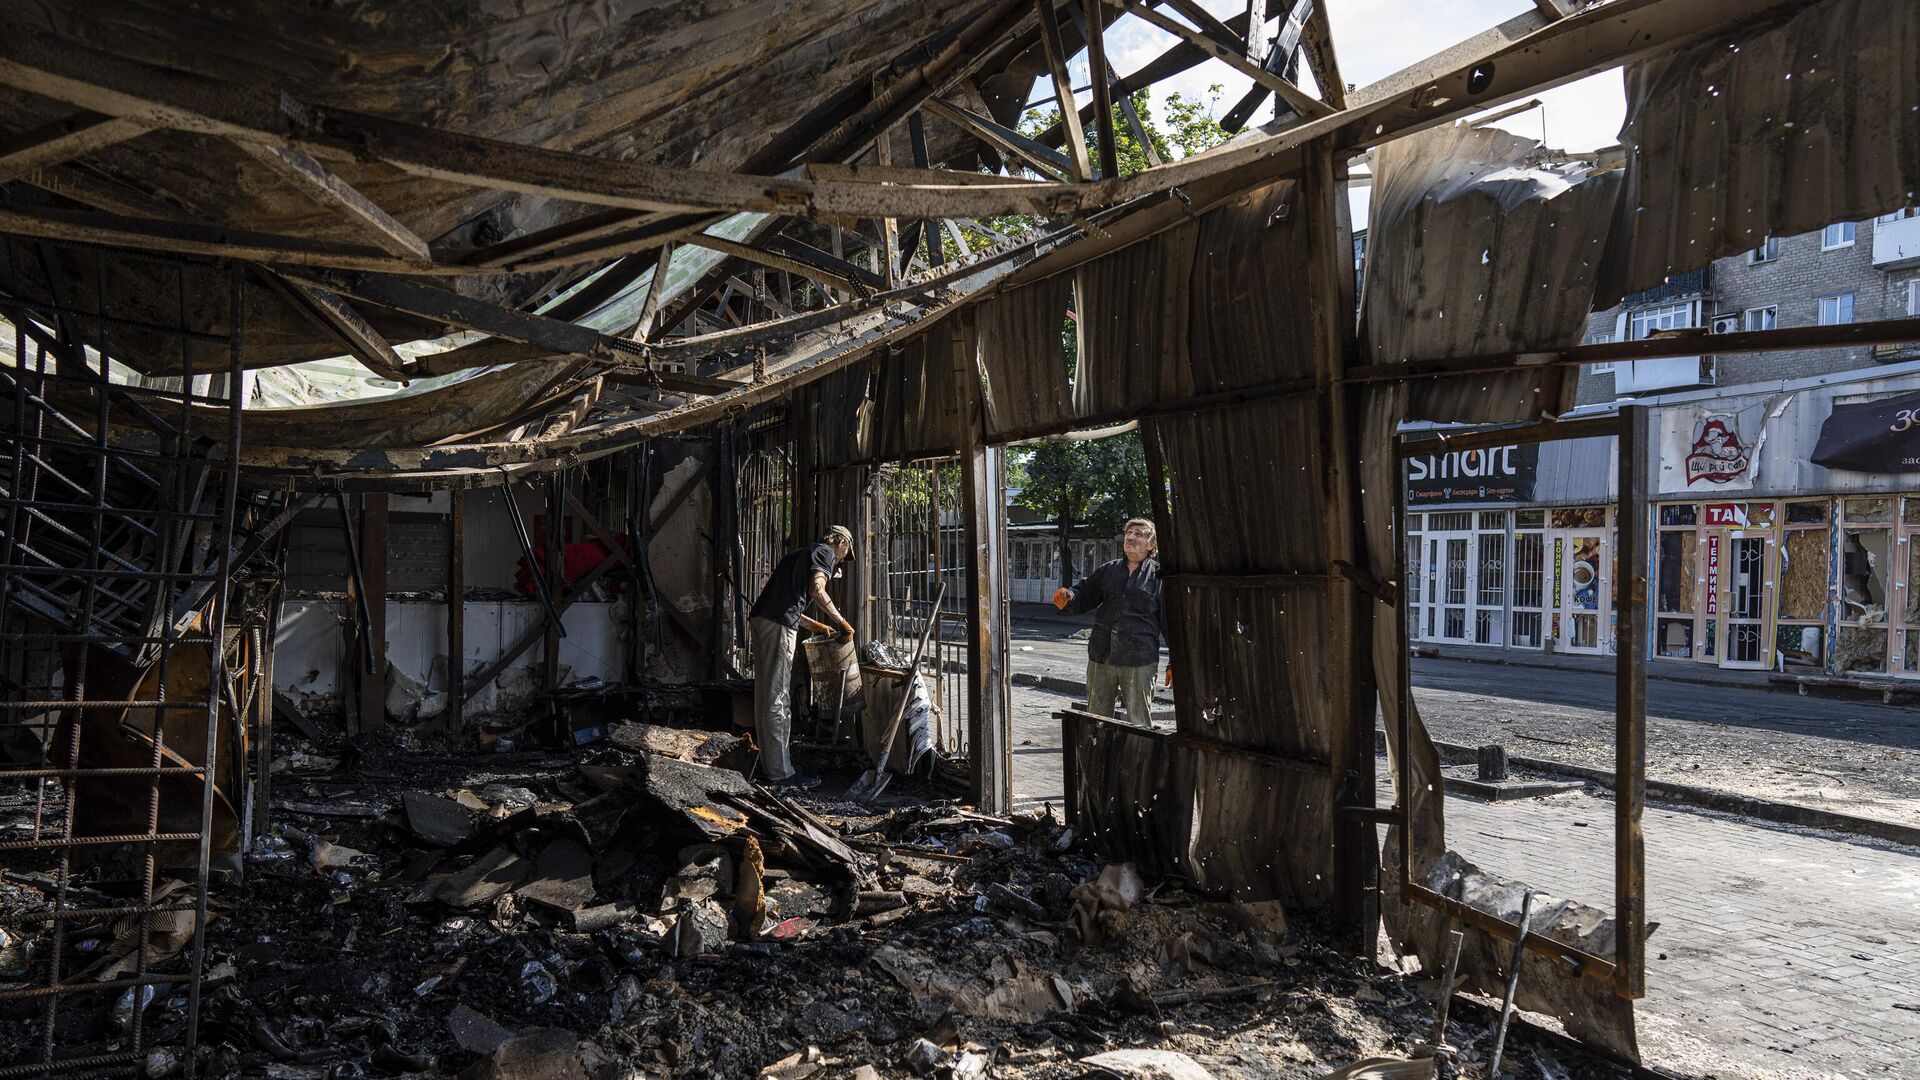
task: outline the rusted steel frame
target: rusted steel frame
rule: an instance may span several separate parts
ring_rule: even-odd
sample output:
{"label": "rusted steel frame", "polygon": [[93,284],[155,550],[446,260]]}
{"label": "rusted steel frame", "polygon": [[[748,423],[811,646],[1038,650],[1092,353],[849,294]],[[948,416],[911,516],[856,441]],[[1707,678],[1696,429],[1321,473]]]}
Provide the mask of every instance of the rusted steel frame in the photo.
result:
{"label": "rusted steel frame", "polygon": [[[1369,145],[1564,82],[1589,71],[1681,45],[1778,6],[1781,0],[1619,0],[1552,23],[1531,12],[1355,96],[1358,106],[1220,152],[1190,157],[1123,180],[1107,178],[1096,184],[976,186],[852,184],[758,177],[647,166],[452,134],[392,120],[296,103],[297,122],[279,97],[95,52],[33,31],[19,30],[11,56],[0,58],[0,82],[98,111],[137,115],[142,121],[327,153],[358,152],[420,175],[459,183],[638,209],[748,210],[830,217],[996,216],[1007,213],[1057,213],[1119,203],[1275,156],[1336,131],[1348,132],[1342,147]],[[1467,74],[1490,60],[1519,68],[1520,75],[1478,95],[1466,93]],[[1106,85],[1096,79],[1096,98],[1109,98]]]}
{"label": "rusted steel frame", "polygon": [[660,248],[639,317],[631,335],[635,341],[646,342],[652,338],[652,325],[660,307],[665,291],[665,281],[668,275],[675,246],[671,243],[663,243]]}
{"label": "rusted steel frame", "polygon": [[1118,178],[1118,165],[1111,85],[1112,76],[1106,55],[1104,38],[1105,20],[1101,0],[1078,0],[1077,12],[1085,40],[1097,134],[1100,180],[1109,183]]}
{"label": "rusted steel frame", "polygon": [[464,511],[465,493],[456,489],[448,493],[449,509],[447,526],[448,560],[446,584],[447,598],[446,633],[448,642],[446,677],[449,689],[446,726],[449,731],[458,733],[463,726],[466,695],[458,692],[464,681],[465,667],[464,617],[465,613]]}
{"label": "rusted steel frame", "polygon": [[1405,432],[1401,434],[1402,456],[1414,456],[1592,437],[1617,435],[1620,421],[1617,416],[1608,415],[1504,426],[1482,427],[1459,431]]}
{"label": "rusted steel frame", "polygon": [[1413,871],[1413,820],[1411,806],[1411,749],[1413,738],[1413,721],[1409,574],[1420,572],[1409,568],[1406,499],[1406,458],[1410,455],[1405,437],[1397,432],[1393,437],[1392,491],[1393,495],[1391,515],[1397,600],[1393,607],[1396,626],[1394,663],[1397,669],[1398,691],[1394,716],[1390,718],[1395,727],[1396,751],[1392,762],[1399,845],[1398,883],[1403,890],[1411,886]]}
{"label": "rusted steel frame", "polygon": [[[222,521],[215,531],[217,581],[207,622],[209,636],[221,643],[210,650],[208,702],[204,745],[208,782],[203,784],[194,890],[195,920],[191,948],[186,1052],[190,1059],[198,1046],[200,1007],[206,961],[206,935],[216,782],[220,692],[226,684],[225,632],[229,617],[231,576],[234,566],[232,536],[238,501],[239,469],[228,467],[222,470],[222,487],[218,496]],[[243,423],[244,338],[247,318],[247,297],[242,264],[227,262],[230,340],[226,389],[229,395],[226,437],[226,454],[237,455],[241,446]],[[153,858],[148,849],[147,902],[152,904]],[[146,978],[145,945],[146,924],[143,920],[140,974]],[[384,605],[385,571],[383,550],[380,578],[382,609]],[[384,546],[385,498],[381,500],[381,533]],[[157,795],[152,809],[157,823]]]}
{"label": "rusted steel frame", "polygon": [[287,279],[272,269],[261,267],[260,276],[297,310],[339,343],[361,364],[378,375],[408,385],[411,380],[403,360],[381,334],[370,325],[361,314],[337,294],[305,283]]}
{"label": "rusted steel frame", "polygon": [[273,263],[415,273],[435,271],[396,258],[370,246],[184,222],[129,218],[97,212],[38,207],[30,211],[17,208],[0,209],[0,232],[109,247],[146,249],[219,258],[230,257]]}
{"label": "rusted steel frame", "polygon": [[1623,605],[1617,613],[1616,680],[1615,890],[1616,994],[1635,1000],[1645,996],[1645,860],[1642,822],[1646,800],[1647,646],[1649,625],[1648,549],[1652,528],[1649,512],[1650,423],[1648,406],[1630,405],[1620,407],[1617,442],[1618,496],[1616,565],[1625,578],[1618,589]]}
{"label": "rusted steel frame", "polygon": [[[48,986],[0,990],[0,1001],[16,1000],[98,992],[138,986],[154,986],[175,985],[192,982],[192,976],[149,974],[145,976],[102,981],[63,982]],[[41,1067],[36,1066],[27,1075],[41,1072]]]}
{"label": "rusted steel frame", "polygon": [[928,97],[922,111],[929,111],[967,131],[996,150],[1014,158],[1038,174],[1051,178],[1061,175],[1074,176],[1073,166],[1068,157],[988,118],[977,115],[969,110],[934,97]]}
{"label": "rusted steel frame", "polygon": [[[563,468],[548,474],[546,500],[547,530],[543,563],[529,562],[528,569],[530,578],[544,579],[544,595],[550,598],[561,595],[565,587],[565,515],[564,494],[571,486],[570,469]],[[552,694],[558,687],[558,675],[560,640],[566,634],[560,615],[549,601],[548,610],[551,615],[543,633],[542,684],[547,694]]]}
{"label": "rusted steel frame", "polygon": [[153,767],[124,767],[68,769],[56,768],[43,768],[19,770],[11,769],[0,770],[0,779],[67,778],[132,777],[156,777],[165,778],[175,776],[190,778],[204,775],[206,769],[196,766],[157,766]]}
{"label": "rusted steel frame", "polygon": [[[197,841],[201,834],[193,832],[160,833],[156,832],[97,836],[65,836],[35,840],[0,841],[0,851],[29,850],[58,850],[72,847],[146,843]],[[203,710],[207,708],[207,702],[193,702],[194,706]]]}
{"label": "rusted steel frame", "polygon": [[1831,325],[1815,325],[1715,334],[1672,334],[1638,340],[1571,346],[1563,349],[1494,354],[1353,368],[1347,379],[1354,382],[1398,381],[1519,371],[1545,367],[1581,366],[1590,364],[1696,355],[1712,355],[1920,342],[1920,317]]}
{"label": "rusted steel frame", "polygon": [[[1189,27],[1139,0],[1103,0],[1109,4],[1135,16],[1193,45],[1274,93],[1300,115],[1312,119],[1331,115],[1333,111],[1327,104],[1312,97],[1287,80],[1248,60],[1244,53],[1244,45],[1238,48],[1223,45],[1207,33]],[[1182,10],[1178,0],[1166,0],[1170,5]]]}
{"label": "rusted steel frame", "polygon": [[195,910],[191,904],[163,905],[133,904],[109,907],[49,909],[0,915],[0,925],[14,925],[50,922],[64,920],[73,921],[115,918],[126,915],[170,913]]}
{"label": "rusted steel frame", "polygon": [[569,354],[610,359],[619,351],[638,350],[638,346],[571,322],[523,312],[399,276],[345,272],[309,271],[288,274],[295,280],[384,307],[500,338]]}
{"label": "rusted steel frame", "polygon": [[[124,329],[169,336],[177,339],[210,344],[225,344],[228,335],[173,327],[124,317],[78,311],[65,306],[9,295],[0,299],[0,311],[6,311],[10,320],[19,321],[20,317],[15,310],[43,318],[73,317],[86,319],[110,329]],[[165,398],[170,403],[179,401],[183,395],[177,392],[147,387],[137,387],[114,384],[113,391],[125,394],[146,394]],[[186,400],[201,404],[219,404],[222,399],[202,395],[187,395]],[[80,382],[69,375],[46,373],[45,378],[59,381]]]}
{"label": "rusted steel frame", "polygon": [[[1040,40],[1061,117],[1060,126],[1064,127],[1064,144],[1071,179],[1077,182],[1087,182],[1093,177],[1085,142],[1085,135],[1066,62],[1068,57],[1060,31],[1053,0],[1034,0],[1040,31]],[[1045,139],[1034,140],[1045,146]]]}
{"label": "rusted steel frame", "polygon": [[0,183],[18,179],[36,171],[58,165],[100,149],[127,141],[144,133],[148,127],[133,120],[83,111],[20,133],[0,136]]}
{"label": "rusted steel frame", "polygon": [[[984,441],[984,412],[976,350],[954,349],[957,376],[967,391],[966,445],[963,452],[966,557],[964,563],[969,590],[967,610],[967,715],[972,794],[975,805],[985,813],[1002,814],[1012,809],[1012,739],[1006,581],[1006,534],[1003,450]],[[958,325],[949,332],[961,335]]]}
{"label": "rusted steel frame", "polygon": [[[1334,43],[1323,0],[1299,0],[1308,6],[1303,33],[1294,38],[1296,42],[1304,45],[1308,61],[1321,92],[1326,101],[1336,109],[1347,109],[1346,85],[1341,75]],[[1294,19],[1290,17],[1288,27],[1290,30]],[[1295,3],[1296,14],[1299,5]]]}
{"label": "rusted steel frame", "polygon": [[[147,709],[178,708],[203,708],[204,702],[172,702],[161,699],[101,700],[55,700],[0,702],[0,711],[67,709],[86,710],[100,709],[123,710],[134,708]],[[85,635],[86,640],[96,642],[122,640],[119,635],[112,634]],[[170,642],[174,639],[163,639]]]}
{"label": "rusted steel frame", "polygon": [[[1509,921],[1436,892],[1422,885],[1403,882],[1404,895],[1443,912],[1459,922],[1466,923],[1500,941],[1512,943],[1519,937],[1519,927]],[[1540,933],[1529,933],[1526,937],[1525,950],[1540,956],[1565,963],[1585,975],[1609,982],[1615,979],[1616,966],[1613,962],[1586,952],[1578,947],[1564,943]]]}
{"label": "rusted steel frame", "polygon": [[[344,537],[349,575],[348,583],[359,624],[363,628],[372,626],[373,616],[366,593],[366,575],[361,559],[361,548],[353,523],[353,511],[349,504],[349,495],[336,495],[336,505]],[[362,661],[358,671],[364,674],[372,671],[375,661],[365,629],[353,635]]]}
{"label": "rusted steel frame", "polygon": [[535,556],[523,513],[518,505],[513,484],[508,482],[501,487],[501,494],[528,570],[530,579],[546,613],[548,626],[557,627],[560,636],[565,636],[564,626],[560,626],[559,611],[556,607],[553,597],[548,591],[540,561]]}
{"label": "rusted steel frame", "polygon": [[[1111,93],[1126,98],[1140,88],[1150,86],[1202,64],[1211,58],[1206,53],[1182,40],[1167,49],[1154,59],[1127,75],[1113,80]],[[1063,112],[1062,120],[1036,134],[1033,138],[1046,145],[1064,144],[1066,137],[1063,127],[1066,123]],[[1094,117],[1093,104],[1075,108],[1075,123],[1080,127],[1083,146],[1085,124]],[[1236,36],[1247,26],[1248,14],[1244,10],[1228,18],[1224,24]],[[1071,55],[1062,49],[1063,61]]]}
{"label": "rusted steel frame", "polygon": [[274,146],[238,138],[232,144],[290,184],[376,247],[402,260],[431,266],[433,257],[426,241],[303,150],[290,147]]}
{"label": "rusted steel frame", "polygon": [[0,1067],[0,1077],[40,1077],[84,1070],[102,1075],[110,1075],[117,1072],[139,1073],[146,1056],[144,1051],[125,1050],[116,1052],[30,1064]]}
{"label": "rusted steel frame", "polygon": [[730,255],[743,260],[835,286],[857,294],[865,292],[868,286],[853,275],[834,269],[812,265],[801,259],[722,237],[700,232],[684,238],[685,243]]}
{"label": "rusted steel frame", "polygon": [[[1643,819],[1646,792],[1645,763],[1647,582],[1649,420],[1645,406],[1623,406],[1619,415],[1494,429],[1473,433],[1473,437],[1413,438],[1404,433],[1395,435],[1395,543],[1400,582],[1407,576],[1404,495],[1404,460],[1436,449],[1456,450],[1604,435],[1616,436],[1621,491],[1616,559],[1626,575],[1616,657],[1616,772],[1618,788],[1615,811],[1615,957],[1611,962],[1537,934],[1527,936],[1527,948],[1543,955],[1556,955],[1577,965],[1583,973],[1611,983],[1621,998],[1645,996],[1645,920]],[[1403,896],[1436,907],[1501,939],[1513,942],[1520,934],[1519,926],[1426,889],[1413,880],[1409,748],[1411,741],[1411,666],[1407,649],[1407,604],[1401,603],[1396,611],[1400,626],[1401,695],[1397,725],[1400,754],[1395,780],[1401,842],[1400,888]]]}
{"label": "rusted steel frame", "polygon": [[[1319,10],[1319,5],[1313,0],[1298,0],[1288,5],[1291,10],[1282,25],[1280,33],[1261,62],[1265,69],[1291,82],[1298,76],[1297,51],[1302,42],[1306,27],[1300,10],[1303,6]],[[1223,117],[1220,122],[1225,130],[1236,133],[1242,130],[1271,92],[1266,86],[1255,82]],[[1320,92],[1335,109],[1345,109],[1344,92],[1337,102],[1324,84]],[[1295,114],[1282,100],[1276,107],[1276,119]]]}
{"label": "rusted steel frame", "polygon": [[[1331,147],[1321,143],[1308,148],[1300,194],[1307,230],[1312,346],[1319,391],[1315,399],[1326,455],[1321,509],[1326,565],[1360,562],[1364,519],[1360,475],[1360,409],[1341,378],[1357,347],[1351,279],[1353,268],[1345,186]],[[1323,575],[1328,611],[1326,630],[1333,743],[1329,773],[1335,805],[1372,806],[1375,797],[1374,686],[1371,671],[1371,602],[1351,580],[1335,575]],[[1352,936],[1357,955],[1372,957],[1378,935],[1377,889],[1378,839],[1374,825],[1349,816],[1332,816],[1334,922]]]}

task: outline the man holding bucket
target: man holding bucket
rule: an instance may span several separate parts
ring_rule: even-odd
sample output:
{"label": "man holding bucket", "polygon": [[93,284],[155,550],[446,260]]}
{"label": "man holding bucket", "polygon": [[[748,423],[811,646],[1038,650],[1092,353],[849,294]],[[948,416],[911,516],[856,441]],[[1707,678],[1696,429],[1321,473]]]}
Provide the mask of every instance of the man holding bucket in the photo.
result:
{"label": "man holding bucket", "polygon": [[[831,600],[826,588],[836,569],[851,557],[853,544],[850,529],[835,524],[820,541],[791,552],[778,563],[752,607],[749,624],[755,675],[754,711],[756,734],[761,750],[761,767],[772,787],[807,788],[818,786],[819,778],[803,776],[793,769],[789,749],[791,730],[790,685],[793,656],[801,626],[848,642],[855,631]],[[827,621],[814,620],[804,613],[810,601],[817,606]]]}

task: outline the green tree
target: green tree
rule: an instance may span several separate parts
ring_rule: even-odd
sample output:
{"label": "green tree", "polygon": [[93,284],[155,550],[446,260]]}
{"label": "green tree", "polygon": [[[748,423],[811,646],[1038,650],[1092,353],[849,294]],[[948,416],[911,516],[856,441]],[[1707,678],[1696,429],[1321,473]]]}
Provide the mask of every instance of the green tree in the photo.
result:
{"label": "green tree", "polygon": [[1074,532],[1084,525],[1099,534],[1117,535],[1127,518],[1151,516],[1151,503],[1142,441],[1137,431],[1095,440],[1048,442],[1015,450],[1009,465],[1009,485],[1018,489],[1017,504],[1054,519],[1060,546],[1062,585],[1071,585],[1077,576],[1069,542]]}

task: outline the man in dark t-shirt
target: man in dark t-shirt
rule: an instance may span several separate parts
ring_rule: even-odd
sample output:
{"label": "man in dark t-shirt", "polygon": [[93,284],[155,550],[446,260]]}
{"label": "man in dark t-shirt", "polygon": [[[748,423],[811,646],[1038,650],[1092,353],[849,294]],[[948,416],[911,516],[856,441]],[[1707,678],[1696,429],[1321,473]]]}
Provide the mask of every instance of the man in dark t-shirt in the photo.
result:
{"label": "man in dark t-shirt", "polygon": [[[854,629],[836,608],[826,589],[837,567],[852,555],[852,534],[845,526],[831,526],[821,541],[790,552],[776,566],[752,607],[749,625],[755,674],[754,714],[763,770],[772,786],[801,788],[817,786],[819,779],[800,775],[794,770],[790,755],[791,713],[789,695],[792,662],[800,627],[850,640]],[[815,620],[804,613],[810,601],[818,606],[826,621]]]}

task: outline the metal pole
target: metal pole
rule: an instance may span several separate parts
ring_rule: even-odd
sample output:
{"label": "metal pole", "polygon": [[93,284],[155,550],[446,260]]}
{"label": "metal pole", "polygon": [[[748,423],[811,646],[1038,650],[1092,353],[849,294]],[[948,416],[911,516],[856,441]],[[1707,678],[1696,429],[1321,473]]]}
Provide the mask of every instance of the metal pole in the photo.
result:
{"label": "metal pole", "polygon": [[1642,822],[1646,797],[1646,647],[1648,623],[1649,419],[1646,406],[1623,406],[1620,411],[1617,470],[1619,487],[1617,573],[1622,574],[1616,648],[1616,819],[1615,823],[1616,951],[1615,991],[1632,1000],[1645,995],[1644,840]]}
{"label": "metal pole", "polygon": [[1524,895],[1518,931],[1510,959],[1504,998],[1496,1030],[1494,1048],[1487,1074],[1488,1080],[1497,1080],[1504,1050],[1504,1045],[1514,1005],[1522,962],[1524,957],[1535,893],[1528,889]]}

